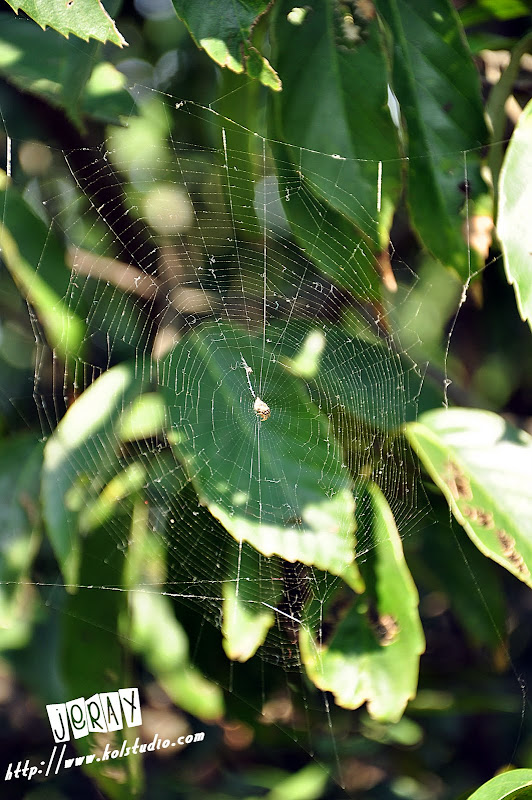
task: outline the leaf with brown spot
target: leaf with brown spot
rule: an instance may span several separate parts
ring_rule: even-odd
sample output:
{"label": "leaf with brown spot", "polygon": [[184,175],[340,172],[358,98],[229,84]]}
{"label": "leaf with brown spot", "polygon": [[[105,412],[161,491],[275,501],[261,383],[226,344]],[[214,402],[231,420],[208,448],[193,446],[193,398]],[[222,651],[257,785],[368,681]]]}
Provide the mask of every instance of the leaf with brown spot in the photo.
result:
{"label": "leaf with brown spot", "polygon": [[454,408],[430,411],[420,416],[419,421],[405,425],[406,434],[428,473],[445,496],[456,519],[464,528],[472,540],[483,553],[506,568],[522,581],[532,586],[532,494],[531,490],[532,464],[532,438],[524,431],[518,429],[496,414],[482,410]]}

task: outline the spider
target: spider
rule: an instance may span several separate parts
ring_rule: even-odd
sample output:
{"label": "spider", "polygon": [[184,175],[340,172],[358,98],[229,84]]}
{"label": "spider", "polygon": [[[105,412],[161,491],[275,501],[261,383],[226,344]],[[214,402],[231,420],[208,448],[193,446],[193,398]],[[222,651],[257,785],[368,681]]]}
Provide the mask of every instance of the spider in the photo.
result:
{"label": "spider", "polygon": [[257,396],[255,400],[253,408],[258,418],[262,421],[266,421],[270,416],[270,410],[269,406],[265,403]]}

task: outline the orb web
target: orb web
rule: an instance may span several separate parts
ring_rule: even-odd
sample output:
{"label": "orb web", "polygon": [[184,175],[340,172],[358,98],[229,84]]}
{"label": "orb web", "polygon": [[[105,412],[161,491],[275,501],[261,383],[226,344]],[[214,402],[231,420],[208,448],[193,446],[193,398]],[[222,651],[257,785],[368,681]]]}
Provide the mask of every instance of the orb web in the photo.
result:
{"label": "orb web", "polygon": [[[262,554],[227,529],[227,513],[241,514],[257,534],[283,523],[296,537],[302,532],[301,497],[314,485],[333,498],[349,485],[355,507],[369,478],[381,486],[402,537],[412,535],[427,513],[419,472],[401,432],[402,424],[416,417],[427,365],[419,360],[417,275],[391,250],[393,271],[401,289],[392,298],[391,289],[379,290],[384,272],[377,244],[384,162],[369,163],[375,177],[374,205],[364,208],[339,180],[346,158],[290,146],[290,158],[283,162],[275,141],[254,133],[253,174],[249,173],[249,154],[232,143],[241,128],[214,111],[152,91],[146,116],[110,133],[100,147],[53,154],[54,170],[27,194],[50,233],[64,241],[70,270],[67,288],[60,298],[68,314],[82,321],[83,333],[77,352],[66,354],[69,322],[54,346],[34,304],[27,305],[36,343],[34,391],[44,437],[51,437],[88,391],[125,363],[136,391],[110,383],[80,414],[116,391],[114,417],[93,434],[88,452],[68,451],[67,466],[75,476],[92,476],[88,499],[102,515],[98,500],[117,474],[127,474],[126,489],[116,489],[111,512],[133,521],[125,526],[107,521],[108,553],[117,548],[134,560],[137,533],[141,528],[143,571],[136,590],[170,596],[181,606],[193,607],[212,627],[223,628],[224,589],[231,585],[241,601],[273,611],[274,622],[254,657],[296,676],[304,672],[296,641],[305,605],[311,610],[304,621],[318,638],[327,639],[327,610],[343,582],[340,574],[301,561],[296,548],[290,561],[276,553]],[[314,189],[328,184],[340,215],[343,203],[366,234],[354,245],[324,213]],[[374,545],[364,528],[365,503],[360,499],[355,554],[361,562]],[[289,226],[286,208],[297,201],[302,221]],[[347,525],[352,509],[346,504],[338,525]],[[307,687],[303,688],[306,703],[320,705]],[[228,661],[228,684],[237,692],[231,666]],[[190,135],[201,122],[201,145]],[[99,588],[127,590],[117,579],[116,585]]]}

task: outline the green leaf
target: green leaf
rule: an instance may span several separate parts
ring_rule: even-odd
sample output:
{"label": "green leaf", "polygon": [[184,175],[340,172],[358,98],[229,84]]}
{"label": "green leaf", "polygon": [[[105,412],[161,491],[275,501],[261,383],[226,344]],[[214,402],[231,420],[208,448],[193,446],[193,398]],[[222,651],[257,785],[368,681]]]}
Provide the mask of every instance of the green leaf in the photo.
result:
{"label": "green leaf", "polygon": [[[287,144],[276,155],[285,213],[297,237],[314,260],[313,250],[327,249],[336,239],[336,228],[340,229],[342,244],[347,247],[342,259],[343,265],[350,260],[358,243],[376,252],[387,247],[389,231],[401,184],[401,164],[399,156],[397,132],[388,109],[388,78],[378,21],[342,11],[334,4],[315,1],[306,5],[303,20],[295,21],[292,3],[285,0],[276,6],[274,33],[275,59],[283,84],[283,92],[274,98],[271,119],[275,139]],[[368,254],[361,253],[350,265],[351,287],[357,284],[358,274]],[[293,57],[294,52],[305,53],[304,68],[300,59]],[[347,235],[349,226],[355,234]],[[307,220],[302,205],[307,207]]]}
{"label": "green leaf", "polygon": [[324,794],[329,777],[328,771],[322,766],[316,763],[310,763],[293,774],[277,782],[274,788],[264,796],[266,800],[319,800]]}
{"label": "green leaf", "polygon": [[222,633],[224,638],[223,645],[227,656],[233,660],[247,661],[263,643],[269,630],[275,622],[274,610],[278,605],[282,592],[281,570],[278,564],[271,560],[266,559],[252,547],[244,542],[241,547],[231,540],[228,556],[228,563],[223,584],[223,610]]}
{"label": "green leaf", "polygon": [[[279,555],[289,561],[297,560],[339,574],[353,570],[355,522],[351,480],[328,420],[310,400],[303,383],[285,371],[259,337],[250,336],[231,327],[211,324],[191,332],[160,362],[161,387],[167,406],[169,427],[168,438],[182,463],[200,499],[238,542],[246,541],[266,556]],[[259,396],[261,376],[268,374],[263,401],[272,409],[269,418],[262,422],[254,410],[254,398],[248,385],[248,378]]]}
{"label": "green leaf", "polygon": [[[79,514],[103,501],[99,494],[116,475],[119,463],[118,449],[120,442],[115,433],[123,408],[128,408],[140,390],[141,384],[134,365],[123,363],[105,372],[72,404],[45,445],[42,485],[43,514],[49,537],[67,584],[76,584],[80,560],[80,543]],[[111,505],[120,488],[114,483],[104,496]]]}
{"label": "green leaf", "polygon": [[0,173],[0,206],[2,210],[2,226],[0,230],[0,245],[3,260],[24,296],[33,307],[43,326],[49,343],[64,359],[69,355],[81,356],[85,329],[84,322],[68,304],[68,297],[71,274],[66,265],[64,248],[57,237],[26,203],[14,188],[8,185],[5,174]]}
{"label": "green leaf", "polygon": [[121,47],[128,44],[119,32],[114,22],[105,9],[101,0],[65,0],[65,2],[49,2],[49,0],[6,0],[16,14],[21,9],[42,28],[51,27],[67,38],[70,33],[86,41],[92,38],[104,43],[109,41]]}
{"label": "green leaf", "polygon": [[246,72],[249,77],[256,79],[273,90],[279,91],[282,87],[279,77],[267,60],[251,43],[252,32],[260,17],[267,11],[269,4],[267,0],[234,0],[230,3],[220,3],[215,0],[172,0],[176,12],[185,24],[197,46],[205,50],[216,63],[237,73]]}
{"label": "green leaf", "polygon": [[38,495],[43,446],[33,434],[20,434],[15,437],[0,441],[0,647],[11,647],[26,643],[30,633],[31,599],[29,595],[31,587],[25,585],[30,579],[29,572],[37,552],[40,540],[39,509],[35,499]]}
{"label": "green leaf", "polygon": [[468,797],[468,800],[530,800],[532,797],[532,770],[528,769],[515,769],[498,775],[490,780]]}
{"label": "green leaf", "polygon": [[406,434],[430,476],[445,495],[455,517],[481,551],[532,587],[532,495],[530,491],[530,476],[532,472],[532,438],[496,414],[482,410],[453,408],[436,410],[421,415],[419,422],[406,425]]}
{"label": "green leaf", "polygon": [[480,173],[479,148],[486,144],[488,136],[484,120],[478,77],[457,14],[447,0],[375,0],[376,7],[391,31],[393,38],[393,89],[398,99],[406,125],[408,136],[408,203],[413,224],[423,244],[446,266],[453,267],[463,280],[470,276],[467,244],[462,230],[465,220],[464,208],[465,150],[467,154],[468,197],[473,201],[485,192]]}
{"label": "green leaf", "polygon": [[126,89],[126,77],[111,64],[106,62],[94,63],[98,47],[94,42],[86,44],[65,39],[53,31],[42,31],[29,20],[19,20],[3,13],[0,17],[0,73],[18,88],[45,98],[50,104],[64,109],[74,124],[81,128],[83,114],[87,114],[102,121],[119,123],[124,117],[128,117],[135,109],[134,101]]}
{"label": "green leaf", "polygon": [[164,404],[161,396],[155,392],[150,392],[138,396],[129,407],[125,409],[120,421],[119,430],[119,435],[122,441],[132,441],[154,437],[164,429],[165,411]]}
{"label": "green leaf", "polygon": [[375,484],[369,484],[367,492],[357,497],[357,519],[359,523],[360,539],[364,535],[371,537],[373,544],[368,553],[368,565],[363,576],[367,579],[368,592],[356,598],[338,624],[329,642],[322,644],[314,641],[309,628],[303,625],[300,631],[301,656],[310,678],[322,690],[332,692],[338,705],[354,710],[367,701],[368,711],[372,717],[381,721],[396,722],[401,716],[409,699],[414,697],[417,684],[419,657],[425,646],[423,633],[418,613],[418,594],[404,558],[401,541],[392,513],[385,498]]}
{"label": "green leaf", "polygon": [[204,677],[189,661],[189,645],[185,632],[174,614],[168,597],[154,592],[137,590],[132,592],[130,596],[133,615],[131,635],[132,647],[143,656],[148,667],[167,694],[180,708],[206,721],[218,720],[223,714],[223,693],[218,686]]}
{"label": "green leaf", "polygon": [[532,236],[530,222],[530,210],[532,202],[532,155],[530,147],[532,132],[532,101],[530,101],[522,113],[513,134],[506,153],[500,176],[499,191],[499,210],[497,224],[497,231],[502,244],[505,268],[508,281],[514,286],[520,317],[532,327]]}

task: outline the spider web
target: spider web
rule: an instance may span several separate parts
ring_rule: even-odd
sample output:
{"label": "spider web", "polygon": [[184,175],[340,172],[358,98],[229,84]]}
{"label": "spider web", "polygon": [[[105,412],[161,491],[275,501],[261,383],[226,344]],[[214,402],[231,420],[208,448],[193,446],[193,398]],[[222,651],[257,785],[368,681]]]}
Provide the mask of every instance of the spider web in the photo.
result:
{"label": "spider web", "polygon": [[[376,291],[384,273],[377,242],[349,247],[343,232],[325,221],[313,188],[330,181],[331,195],[351,209],[358,203],[339,180],[349,159],[289,146],[290,160],[272,159],[277,142],[255,133],[255,179],[247,171],[248,154],[232,143],[243,129],[214,110],[143,88],[143,95],[152,94],[150,114],[165,134],[139,148],[139,123],[131,118],[129,128],[113,130],[102,146],[80,152],[54,153],[56,173],[28,195],[52,233],[66,241],[72,271],[63,302],[86,326],[80,357],[61,358],[60,347],[51,347],[41,320],[30,303],[29,315],[37,344],[33,388],[44,438],[50,436],[75,399],[117,365],[127,361],[152,397],[161,389],[167,401],[160,428],[125,438],[116,424],[95,435],[89,463],[72,452],[68,465],[73,473],[104,476],[91,489],[96,499],[111,476],[103,467],[110,453],[120,452],[120,468],[147,464],[137,488],[142,502],[118,494],[112,513],[133,519],[133,526],[108,525],[108,553],[123,549],[127,560],[137,559],[136,531],[142,528],[143,579],[138,582],[139,591],[164,595],[199,610],[202,619],[220,629],[225,586],[232,584],[241,600],[272,610],[275,620],[255,658],[285,671],[289,693],[295,676],[306,709],[321,707],[328,713],[328,699],[307,686],[296,636],[305,604],[311,609],[304,622],[319,640],[327,637],[327,610],[342,582],[341,576],[274,554],[257,557],[249,546],[230,535],[206,507],[206,499],[231,493],[232,502],[259,531],[279,523],[275,498],[282,495],[284,523],[297,534],[302,528],[298,478],[325,449],[318,482],[335,496],[348,473],[356,501],[370,478],[383,490],[402,538],[411,535],[429,518],[420,472],[399,429],[415,417],[432,368],[420,358],[423,343],[415,327],[423,296],[416,273],[391,249],[391,262],[399,287]],[[357,205],[361,229],[378,231],[385,162],[364,162],[376,177],[373,206]],[[283,205],[298,201],[312,224],[300,237],[289,226]],[[359,502],[356,558],[362,562],[375,544],[363,525],[368,510]],[[124,393],[119,396],[120,423],[134,414],[136,398]],[[336,254],[340,285],[319,266],[330,257],[329,248]],[[179,137],[201,125],[208,132],[203,145]],[[238,694],[238,666],[228,662],[227,685]],[[445,404],[448,381],[443,371],[434,384]],[[264,709],[267,686],[257,688],[257,707]],[[281,430],[285,445],[271,444],[271,430]],[[291,731],[312,752],[310,729],[302,735]],[[456,155],[467,183],[467,159],[460,152]],[[202,624],[190,646],[193,652],[205,631]],[[296,377],[304,394],[293,395]],[[100,589],[124,589],[118,582]],[[346,526],[352,509],[344,507]]]}

